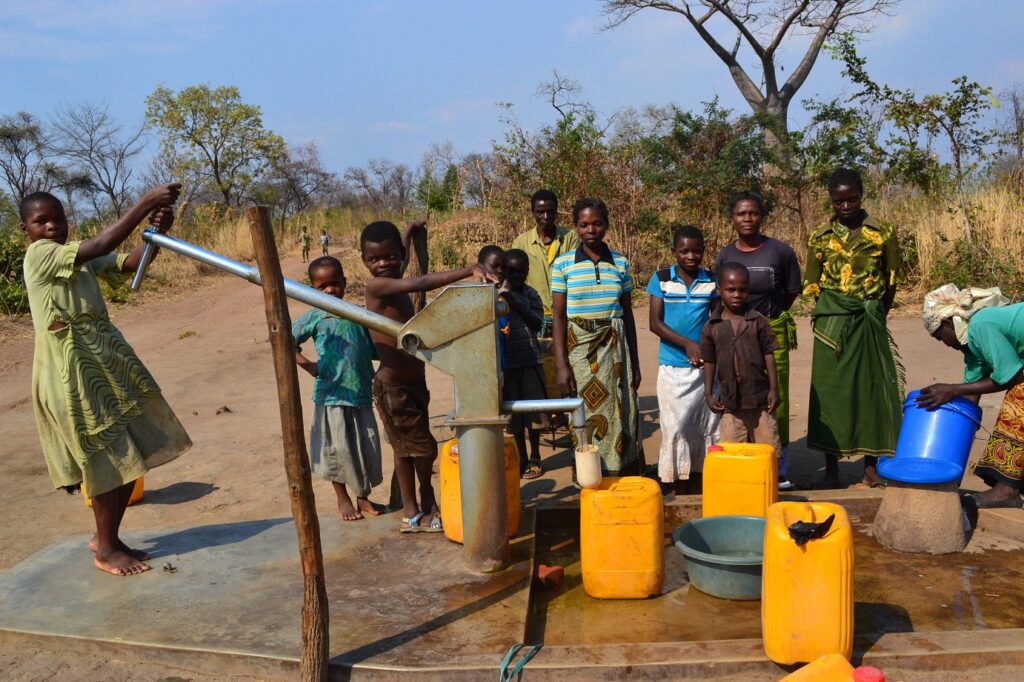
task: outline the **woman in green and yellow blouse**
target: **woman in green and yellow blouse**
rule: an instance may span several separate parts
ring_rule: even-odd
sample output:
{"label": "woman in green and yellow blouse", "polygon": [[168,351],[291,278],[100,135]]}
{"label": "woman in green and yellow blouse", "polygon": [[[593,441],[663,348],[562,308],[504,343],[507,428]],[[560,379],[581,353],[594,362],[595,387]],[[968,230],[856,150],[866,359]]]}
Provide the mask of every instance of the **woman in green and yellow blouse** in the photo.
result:
{"label": "woman in green and yellow blouse", "polygon": [[870,217],[861,207],[863,184],[858,172],[840,168],[829,178],[828,189],[834,212],[832,220],[810,236],[802,293],[817,300],[811,317],[814,340],[807,445],[826,454],[826,486],[838,487],[838,456],[865,455],[864,486],[883,483],[876,470],[877,456],[893,454],[901,420],[902,384],[894,342],[886,326],[886,317],[894,300],[897,280],[901,267],[896,231],[893,225]]}

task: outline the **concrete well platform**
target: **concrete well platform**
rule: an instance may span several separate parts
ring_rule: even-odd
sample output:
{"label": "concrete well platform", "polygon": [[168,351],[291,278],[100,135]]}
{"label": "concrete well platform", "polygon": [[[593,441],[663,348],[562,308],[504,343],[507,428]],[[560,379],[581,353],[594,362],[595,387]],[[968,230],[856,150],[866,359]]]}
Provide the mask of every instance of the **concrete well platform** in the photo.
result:
{"label": "concrete well platform", "polygon": [[[500,575],[478,576],[463,569],[461,548],[436,534],[399,535],[397,514],[344,524],[333,518],[321,519],[331,623],[332,676],[336,679],[493,679],[507,648],[520,641],[545,645],[526,668],[525,679],[719,679],[778,680],[787,672],[764,658],[758,604],[714,600],[689,587],[675,549],[668,549],[666,586],[663,595],[644,601],[597,601],[582,595],[578,558],[578,508],[568,507],[525,511],[520,536],[512,544],[514,564]],[[174,666],[268,680],[296,679],[300,636],[301,581],[294,528],[289,518],[129,534],[126,540],[153,553],[153,571],[135,578],[116,578],[93,569],[85,535],[62,540],[0,575],[0,641],[10,644],[24,641],[72,652],[116,652],[120,661],[134,656]],[[946,557],[899,555],[885,551],[859,530],[856,542],[856,658],[888,670],[923,671],[984,669],[987,665],[1019,665],[1024,676],[1024,612],[1019,607],[1024,579],[1024,515],[1015,510],[984,510],[968,553]],[[869,525],[880,498],[875,490],[805,494],[844,503],[857,527]],[[566,566],[566,584],[559,593],[532,592],[530,578],[535,560]],[[666,530],[700,514],[700,497],[682,498],[666,506]],[[168,561],[178,569],[172,573],[161,568]]]}

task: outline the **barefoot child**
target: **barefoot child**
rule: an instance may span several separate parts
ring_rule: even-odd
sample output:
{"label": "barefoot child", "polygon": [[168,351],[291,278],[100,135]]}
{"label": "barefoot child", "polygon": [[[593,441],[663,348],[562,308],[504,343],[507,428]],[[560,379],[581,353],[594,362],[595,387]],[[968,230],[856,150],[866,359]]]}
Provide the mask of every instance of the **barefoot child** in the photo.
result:
{"label": "barefoot child", "polygon": [[307,226],[303,225],[300,240],[302,247],[302,262],[304,263],[309,260],[311,241],[311,235],[309,234]]}
{"label": "barefoot child", "polygon": [[321,235],[319,239],[323,256],[329,255],[329,237],[326,229],[323,229]]}
{"label": "barefoot child", "polygon": [[650,295],[649,324],[651,331],[661,339],[658,357],[659,368],[657,390],[662,438],[658,468],[659,480],[677,494],[699,494],[702,489],[702,469],[707,447],[715,442],[718,428],[718,417],[708,407],[704,398],[703,357],[699,346],[701,331],[708,319],[711,303],[717,297],[713,275],[700,267],[705,251],[703,233],[693,225],[681,225],[674,230],[672,252],[677,265],[657,271],[648,284],[647,291]]}
{"label": "barefoot child", "polygon": [[[395,469],[401,490],[403,505],[402,532],[442,532],[441,521],[431,481],[432,468],[437,456],[437,444],[429,428],[428,417],[429,396],[423,362],[398,349],[396,339],[371,330],[380,361],[373,383],[373,397],[388,439],[394,451]],[[415,314],[409,293],[430,291],[472,276],[486,278],[477,265],[451,271],[431,273],[403,280],[410,238],[415,230],[424,228],[424,222],[409,223],[403,237],[391,222],[379,221],[364,227],[360,240],[362,260],[372,277],[366,285],[364,294],[367,309],[403,323]],[[419,484],[420,504],[416,500],[417,480]]]}
{"label": "barefoot child", "polygon": [[[511,249],[506,254],[505,280],[500,291],[510,308],[508,319],[508,335],[505,345],[506,370],[504,374],[503,401],[547,399],[541,356],[537,335],[544,323],[544,312],[542,300],[538,292],[526,284],[530,266],[528,255],[520,249]],[[539,414],[513,414],[506,430],[514,437],[520,457],[520,471],[522,479],[535,479],[543,474],[539,445],[540,439]],[[525,430],[529,434],[530,452],[527,460]]]}
{"label": "barefoot child", "polygon": [[[314,308],[300,317],[293,325],[292,332],[295,339],[297,364],[315,378],[313,395],[314,407],[310,437],[310,454],[313,472],[319,477],[332,483],[337,496],[339,512],[344,521],[364,519],[363,514],[379,515],[383,508],[367,499],[372,487],[382,483],[380,442],[372,406],[371,386],[373,375],[372,361],[376,355],[368,330],[353,322],[339,318],[325,311]],[[344,297],[346,281],[341,263],[332,256],[316,258],[307,269],[312,287],[340,299]],[[301,353],[300,345],[312,337],[318,354],[316,363],[308,359]],[[352,488],[356,496],[356,505],[352,503],[347,488]]]}
{"label": "barefoot child", "polygon": [[116,222],[87,240],[68,242],[69,230],[63,206],[57,198],[43,191],[27,195],[20,204],[21,228],[31,240],[24,259],[24,272],[35,334],[33,369],[33,403],[42,449],[53,484],[71,493],[80,489],[91,498],[97,534],[90,544],[97,568],[122,577],[150,570],[147,553],[127,547],[119,538],[119,529],[136,479],[150,469],[173,460],[191,447],[190,439],[161,394],[160,388],[109,318],[99,284],[101,279],[115,285],[125,282],[127,274],[135,271],[142,255],[142,244],[130,254],[112,253],[148,215],[161,232],[170,228],[174,218],[168,207],[176,201],[181,185],[173,184],[152,188]]}
{"label": "barefoot child", "polygon": [[[718,292],[724,307],[713,312],[702,334],[701,345],[704,361],[704,384],[707,403],[714,412],[721,414],[719,437],[722,442],[747,442],[773,445],[777,457],[781,456],[781,442],[774,412],[779,403],[778,384],[774,352],[780,345],[766,317],[748,306],[750,274],[745,266],[734,262],[721,264],[718,274]],[[712,391],[716,376],[720,387],[717,398]]]}

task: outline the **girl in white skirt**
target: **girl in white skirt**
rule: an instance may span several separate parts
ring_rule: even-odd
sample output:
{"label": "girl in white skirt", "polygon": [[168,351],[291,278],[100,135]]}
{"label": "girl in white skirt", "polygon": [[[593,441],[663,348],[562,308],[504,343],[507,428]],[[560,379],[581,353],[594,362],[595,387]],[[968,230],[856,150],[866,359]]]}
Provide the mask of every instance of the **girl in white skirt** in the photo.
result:
{"label": "girl in white skirt", "polygon": [[704,398],[702,360],[699,342],[702,329],[707,321],[712,300],[717,297],[714,275],[700,267],[704,253],[704,239],[700,229],[691,225],[680,225],[674,231],[672,252],[677,265],[655,272],[647,288],[650,298],[650,328],[660,339],[657,391],[662,439],[658,467],[659,479],[677,494],[699,494],[702,490],[701,472],[707,447],[716,443],[719,417],[709,409]]}

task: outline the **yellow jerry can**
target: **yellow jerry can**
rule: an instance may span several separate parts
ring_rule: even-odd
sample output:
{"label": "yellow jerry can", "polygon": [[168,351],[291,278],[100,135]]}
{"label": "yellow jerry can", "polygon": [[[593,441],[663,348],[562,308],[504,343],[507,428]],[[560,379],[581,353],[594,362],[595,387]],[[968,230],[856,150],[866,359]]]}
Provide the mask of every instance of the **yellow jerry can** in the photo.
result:
{"label": "yellow jerry can", "polygon": [[783,678],[779,682],[854,682],[854,667],[840,654],[828,654],[818,658]]}
{"label": "yellow jerry can", "polygon": [[590,597],[606,599],[640,599],[660,594],[664,580],[664,536],[663,501],[659,485],[651,479],[633,476],[620,478],[604,478],[598,488],[582,490],[580,501],[580,522],[581,564],[584,590]]}
{"label": "yellow jerry can", "polygon": [[[144,493],[144,478],[140,476],[135,482],[129,500],[129,505],[133,505],[142,500]],[[92,499],[85,494],[83,486],[82,491],[83,499],[86,505],[92,507]]]}
{"label": "yellow jerry can", "polygon": [[769,507],[777,502],[777,453],[772,445],[748,443],[720,443],[708,448],[703,470],[703,516],[738,515],[765,517]]}
{"label": "yellow jerry can", "polygon": [[[787,665],[814,660],[828,654],[838,654],[848,660],[852,656],[854,620],[853,573],[854,559],[852,530],[844,508],[836,504],[821,502],[781,502],[772,505],[766,518],[762,591],[762,631],[766,655],[776,663]],[[798,545],[790,534],[790,526],[797,522],[822,523],[832,514],[835,518],[823,536]]]}
{"label": "yellow jerry can", "polygon": [[[447,538],[453,542],[462,543],[464,538],[462,516],[459,459],[457,439],[451,439],[443,444],[439,471],[440,485],[440,502],[444,532]],[[505,437],[503,450],[505,478],[505,491],[507,514],[507,530],[509,539],[514,537],[518,530],[521,510],[519,460],[518,451],[513,438]]]}

